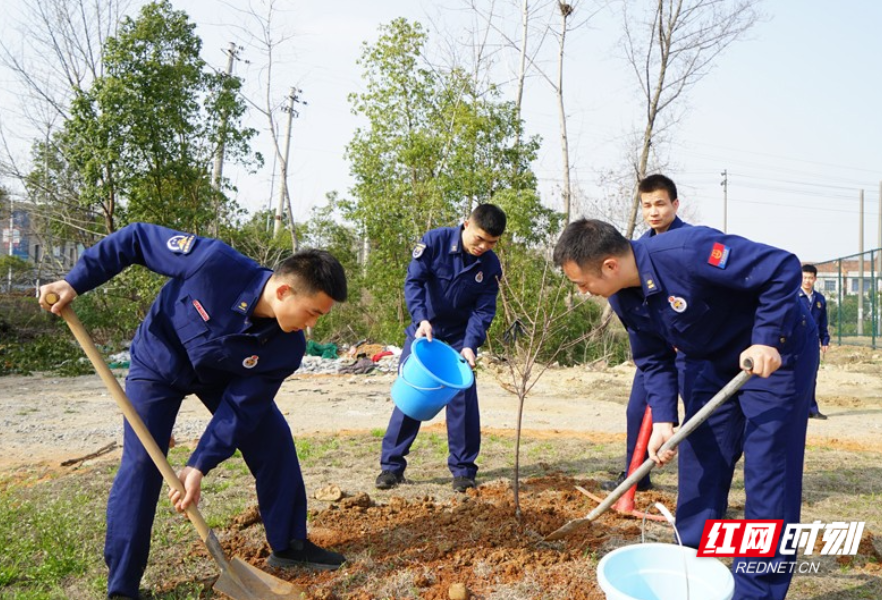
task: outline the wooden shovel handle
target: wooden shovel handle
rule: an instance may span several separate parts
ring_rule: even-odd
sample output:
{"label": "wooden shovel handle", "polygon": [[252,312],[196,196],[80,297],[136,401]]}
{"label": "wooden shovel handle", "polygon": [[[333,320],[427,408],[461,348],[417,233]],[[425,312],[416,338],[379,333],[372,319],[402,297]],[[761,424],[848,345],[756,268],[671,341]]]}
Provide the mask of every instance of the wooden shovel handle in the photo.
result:
{"label": "wooden shovel handle", "polygon": [[[62,308],[61,314],[72,332],[111,394],[168,485],[182,494],[186,494],[186,490],[162,451],[157,444],[104,360],[91,337],[69,304]],[[195,504],[191,503],[186,510],[187,515],[196,528],[203,541],[208,543],[211,531]],[[52,305],[59,301],[54,293],[48,293],[46,299],[47,303]]]}

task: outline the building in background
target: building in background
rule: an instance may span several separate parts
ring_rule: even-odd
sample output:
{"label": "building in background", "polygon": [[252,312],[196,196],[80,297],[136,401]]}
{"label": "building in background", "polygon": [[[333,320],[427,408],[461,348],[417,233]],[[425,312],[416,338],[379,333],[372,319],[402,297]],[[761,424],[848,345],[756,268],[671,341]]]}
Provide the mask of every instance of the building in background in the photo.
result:
{"label": "building in background", "polygon": [[2,224],[2,250],[3,262],[8,263],[0,274],[3,282],[2,289],[7,292],[15,291],[24,291],[36,288],[44,281],[61,277],[75,264],[84,247],[76,242],[60,239],[52,233],[51,228],[42,226],[43,222],[34,204],[14,200],[0,204],[0,224]]}

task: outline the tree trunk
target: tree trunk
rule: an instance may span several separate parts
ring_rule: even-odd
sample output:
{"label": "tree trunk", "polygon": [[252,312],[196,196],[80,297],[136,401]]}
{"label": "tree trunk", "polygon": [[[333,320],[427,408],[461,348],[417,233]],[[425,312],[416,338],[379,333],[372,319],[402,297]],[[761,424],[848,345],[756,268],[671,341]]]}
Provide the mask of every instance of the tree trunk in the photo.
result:
{"label": "tree trunk", "polygon": [[557,90],[559,113],[562,157],[563,163],[563,186],[562,193],[565,218],[564,225],[569,224],[571,215],[571,189],[566,114],[564,105],[563,88],[563,75],[565,39],[567,28],[567,20],[573,9],[570,5],[563,3],[558,3],[561,14],[561,24],[559,54]]}

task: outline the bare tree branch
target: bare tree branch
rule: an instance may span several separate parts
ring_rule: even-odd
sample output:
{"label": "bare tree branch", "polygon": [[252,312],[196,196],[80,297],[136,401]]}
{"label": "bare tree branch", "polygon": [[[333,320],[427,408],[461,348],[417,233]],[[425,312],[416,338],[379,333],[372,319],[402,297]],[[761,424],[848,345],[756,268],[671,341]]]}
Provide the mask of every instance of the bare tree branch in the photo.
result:
{"label": "bare tree branch", "polygon": [[[629,13],[629,0],[622,0],[623,39],[622,44],[627,62],[633,71],[643,98],[646,119],[641,142],[634,161],[634,176],[637,182],[646,176],[651,154],[662,138],[661,134],[679,118],[676,109],[690,89],[712,70],[715,59],[733,43],[742,37],[761,18],[756,8],[760,0],[648,0],[643,4],[648,8],[642,18]],[[626,236],[633,237],[637,222],[639,197],[634,184]]]}

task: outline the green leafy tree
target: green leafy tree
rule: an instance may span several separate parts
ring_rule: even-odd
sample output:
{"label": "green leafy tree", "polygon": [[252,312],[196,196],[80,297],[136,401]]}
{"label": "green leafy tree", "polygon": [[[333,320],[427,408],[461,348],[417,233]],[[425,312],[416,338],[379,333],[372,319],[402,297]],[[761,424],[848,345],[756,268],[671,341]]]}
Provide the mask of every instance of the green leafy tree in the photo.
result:
{"label": "green leafy tree", "polygon": [[508,210],[522,215],[516,223],[520,239],[531,240],[543,238],[542,228],[552,220],[551,213],[541,207],[530,163],[535,159],[539,138],[524,139],[514,103],[502,101],[496,88],[478,89],[473,78],[457,68],[444,70],[430,64],[423,56],[428,37],[420,24],[398,19],[382,27],[380,37],[374,45],[365,44],[359,64],[364,68],[365,92],[350,96],[354,114],[367,118],[368,126],[357,129],[347,149],[355,182],[352,200],[341,202],[343,213],[366,242],[363,269],[366,293],[364,298],[376,320],[369,333],[378,340],[399,337],[408,318],[401,287],[414,243],[429,229],[457,224],[478,203],[498,200]]}
{"label": "green leafy tree", "polygon": [[93,82],[90,88],[77,90],[68,119],[58,140],[59,147],[82,181],[79,197],[80,205],[102,214],[107,233],[124,223],[141,219],[199,233],[216,219],[215,205],[231,203],[211,186],[209,166],[219,144],[224,143],[226,159],[259,165],[261,157],[250,153],[249,142],[256,132],[240,125],[246,108],[239,94],[240,79],[212,72],[200,57],[202,44],[185,12],[174,10],[168,0],[145,5],[136,19],[123,19],[118,35],[107,40],[103,50],[104,74]]}

